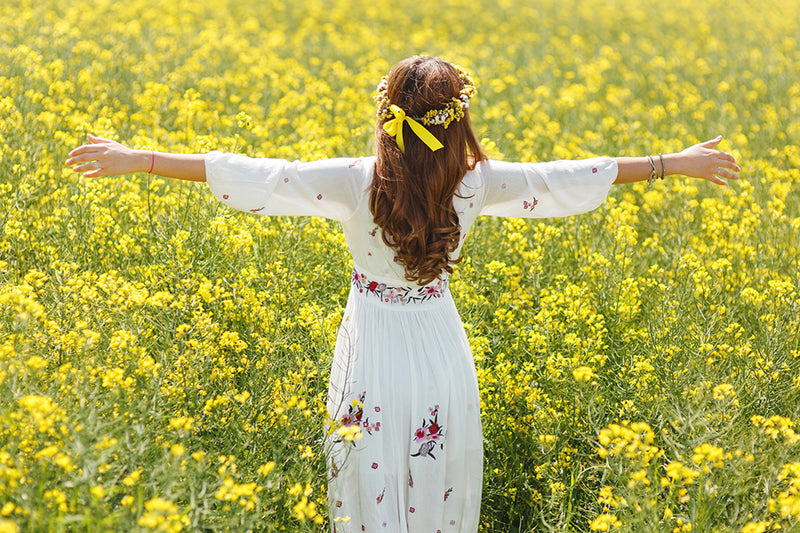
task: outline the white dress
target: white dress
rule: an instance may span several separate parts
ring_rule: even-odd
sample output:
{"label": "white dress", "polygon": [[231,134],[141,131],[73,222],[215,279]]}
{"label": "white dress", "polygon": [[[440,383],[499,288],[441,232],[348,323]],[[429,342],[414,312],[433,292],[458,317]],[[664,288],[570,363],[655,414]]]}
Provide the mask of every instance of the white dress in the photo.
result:
{"label": "white dress", "polygon": [[[478,384],[468,341],[445,280],[425,286],[410,286],[392,249],[384,245],[368,206],[375,158],[334,159],[305,163],[211,152],[205,159],[208,187],[220,201],[238,210],[266,215],[302,215],[326,217],[341,222],[354,263],[351,288],[334,351],[327,404],[333,431],[328,438],[328,469],[331,530],[336,532],[475,533],[478,529],[482,482],[482,438]],[[461,224],[462,243],[478,215],[514,217],[559,217],[590,211],[603,203],[618,172],[615,160],[606,157],[575,161],[536,163],[482,162],[465,175],[458,195],[453,200]],[[343,438],[348,430],[360,432],[361,438],[350,442]]]}

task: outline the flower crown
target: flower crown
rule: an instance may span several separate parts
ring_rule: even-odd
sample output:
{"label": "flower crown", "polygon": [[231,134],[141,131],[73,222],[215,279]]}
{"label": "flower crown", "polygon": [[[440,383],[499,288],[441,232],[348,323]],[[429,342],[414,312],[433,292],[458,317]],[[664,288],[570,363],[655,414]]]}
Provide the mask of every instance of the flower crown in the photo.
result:
{"label": "flower crown", "polygon": [[[463,86],[457,97],[453,97],[444,108],[430,110],[421,117],[411,117],[427,126],[440,125],[446,129],[454,121],[460,121],[469,107],[469,101],[477,92],[472,76],[468,71],[459,65],[452,64],[459,74]],[[392,104],[388,96],[388,75],[384,75],[378,85],[374,98],[377,104],[377,115],[379,119],[392,119],[395,115],[390,109]]]}

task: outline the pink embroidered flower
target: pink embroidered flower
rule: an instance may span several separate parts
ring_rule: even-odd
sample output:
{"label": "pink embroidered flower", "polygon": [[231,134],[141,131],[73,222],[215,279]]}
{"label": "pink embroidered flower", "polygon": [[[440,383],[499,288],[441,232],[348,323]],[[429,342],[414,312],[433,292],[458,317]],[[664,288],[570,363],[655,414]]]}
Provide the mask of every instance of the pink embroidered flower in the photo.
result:
{"label": "pink embroidered flower", "polygon": [[376,501],[379,505],[381,503],[384,497],[385,492],[385,488],[384,488],[381,493],[377,496]]}
{"label": "pink embroidered flower", "polygon": [[318,194],[316,198],[319,200],[321,200],[323,198],[322,194]]}
{"label": "pink embroidered flower", "polygon": [[382,409],[378,406],[375,406],[374,408],[375,412],[380,412],[381,410]]}
{"label": "pink embroidered flower", "polygon": [[450,520],[449,525],[450,525],[452,526],[456,524],[456,521],[454,520]]}
{"label": "pink embroidered flower", "polygon": [[598,169],[596,168],[592,168],[592,172],[593,174],[598,172]]}
{"label": "pink embroidered flower", "polygon": [[414,513],[415,512],[415,508],[414,507],[410,507],[409,510],[410,513]]}
{"label": "pink embroidered flower", "polygon": [[378,468],[378,464],[377,462],[373,462],[371,466],[372,469],[376,469]]}
{"label": "pink embroidered flower", "polygon": [[433,452],[436,451],[437,446],[443,449],[444,443],[444,428],[438,424],[438,404],[433,408],[429,408],[432,418],[425,420],[423,418],[422,426],[415,430],[413,439],[419,446],[418,452],[410,454],[413,457],[429,457],[435,460],[436,458]]}
{"label": "pink embroidered flower", "polygon": [[289,182],[289,178],[287,177],[285,177],[284,180],[285,183],[288,183]]}
{"label": "pink embroidered flower", "polygon": [[445,295],[448,285],[448,279],[441,280],[437,283],[425,286],[389,287],[386,283],[370,280],[364,275],[354,270],[352,277],[352,284],[359,292],[371,296],[377,296],[383,302],[404,305],[408,303],[414,303],[425,302],[432,298],[440,298]]}
{"label": "pink embroidered flower", "polygon": [[504,182],[501,186],[502,189],[506,189],[507,187],[507,186]]}
{"label": "pink embroidered flower", "polygon": [[336,507],[339,508],[342,506],[342,501],[337,500],[336,503]]}
{"label": "pink embroidered flower", "polygon": [[539,200],[534,197],[531,202],[525,201],[523,201],[523,208],[527,210],[531,211],[538,205],[538,201]]}
{"label": "pink embroidered flower", "polygon": [[223,199],[227,199],[225,200],[229,199],[229,195],[225,194],[223,195]]}

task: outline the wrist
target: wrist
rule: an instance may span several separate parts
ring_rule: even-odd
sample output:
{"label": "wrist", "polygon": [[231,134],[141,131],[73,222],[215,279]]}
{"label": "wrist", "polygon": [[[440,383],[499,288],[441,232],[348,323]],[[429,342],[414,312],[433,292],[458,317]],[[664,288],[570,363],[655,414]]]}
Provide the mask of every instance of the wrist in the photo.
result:
{"label": "wrist", "polygon": [[134,150],[134,160],[135,172],[152,173],[152,167],[154,152],[151,150]]}
{"label": "wrist", "polygon": [[680,153],[672,153],[663,155],[664,175],[666,176],[679,174],[683,174],[683,159]]}
{"label": "wrist", "polygon": [[146,173],[149,168],[149,151],[141,150],[137,149],[133,151],[133,165],[134,167],[133,172],[144,172]]}

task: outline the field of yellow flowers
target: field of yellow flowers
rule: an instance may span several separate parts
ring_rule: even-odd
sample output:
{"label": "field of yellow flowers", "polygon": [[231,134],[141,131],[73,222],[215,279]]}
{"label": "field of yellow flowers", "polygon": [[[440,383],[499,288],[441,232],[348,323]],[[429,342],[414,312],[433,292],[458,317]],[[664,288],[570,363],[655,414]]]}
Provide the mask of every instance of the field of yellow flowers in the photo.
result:
{"label": "field of yellow flowers", "polygon": [[450,0],[402,3],[374,0],[214,0],[4,0],[0,22],[0,531],[321,531],[327,523],[323,445],[324,401],[332,345],[348,290],[349,258],[340,228],[322,219],[266,218],[232,212],[216,203],[204,186],[139,175],[88,180],[62,166],[67,153],[92,132],[142,148],[197,152],[219,149],[260,156],[308,159],[372,153],[374,86],[396,61],[417,53],[441,55],[473,70],[480,91],[472,106],[475,127],[492,157],[518,161],[667,152],[722,134],[743,168],[742,179],[728,188],[682,179],[615,188],[606,204],[593,213],[565,220],[479,220],[451,286],[473,346],[481,386],[486,455],[482,531],[760,532],[800,530],[800,4],[793,0],[698,2],[694,0]]}

